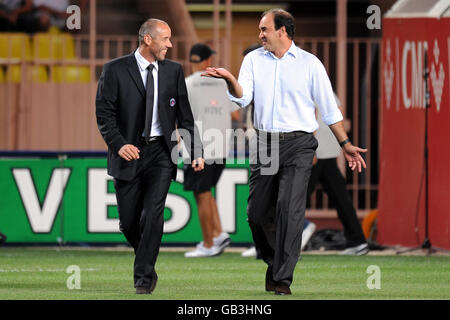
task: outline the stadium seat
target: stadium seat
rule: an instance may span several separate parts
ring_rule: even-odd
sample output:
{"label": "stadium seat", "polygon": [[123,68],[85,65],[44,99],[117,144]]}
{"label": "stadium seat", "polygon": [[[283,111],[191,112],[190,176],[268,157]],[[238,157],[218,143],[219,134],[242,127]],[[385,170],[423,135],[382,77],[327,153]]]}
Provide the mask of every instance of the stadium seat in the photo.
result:
{"label": "stadium seat", "polygon": [[48,74],[47,69],[45,66],[41,65],[35,65],[37,66],[32,66],[31,71],[31,78],[33,82],[38,83],[44,83],[48,82]]}
{"label": "stadium seat", "polygon": [[90,71],[89,67],[85,66],[55,66],[53,70],[54,71],[53,80],[56,83],[86,83],[90,82]]}
{"label": "stadium seat", "polygon": [[70,34],[66,33],[37,33],[33,38],[33,56],[38,59],[72,60],[76,58],[75,51],[75,42],[73,38]]}
{"label": "stadium seat", "polygon": [[21,66],[19,65],[10,65],[7,67],[6,78],[7,82],[14,83],[20,83],[21,79]]}
{"label": "stadium seat", "polygon": [[[43,83],[48,82],[48,73],[45,66],[39,65],[31,66],[29,70],[28,76],[28,80],[30,80],[35,83]],[[11,65],[7,69],[6,81],[13,83],[20,83],[22,75],[22,70],[20,65]]]}
{"label": "stadium seat", "polygon": [[76,58],[75,49],[75,42],[73,38],[70,34],[66,33],[62,33],[56,36],[57,42],[57,58],[61,57],[63,59],[67,59],[72,60]]}
{"label": "stadium seat", "polygon": [[8,54],[8,38],[6,33],[0,33],[0,58],[7,58]]}
{"label": "stadium seat", "polygon": [[6,81],[5,76],[3,69],[4,68],[0,66],[0,83],[4,83]]}
{"label": "stadium seat", "polygon": [[60,34],[61,32],[61,31],[58,27],[51,25],[53,26],[50,26],[47,32],[50,34]]}
{"label": "stadium seat", "polygon": [[10,58],[17,59],[24,59],[27,61],[31,60],[31,50],[30,39],[28,35],[23,33],[0,33],[0,58],[6,59]]}

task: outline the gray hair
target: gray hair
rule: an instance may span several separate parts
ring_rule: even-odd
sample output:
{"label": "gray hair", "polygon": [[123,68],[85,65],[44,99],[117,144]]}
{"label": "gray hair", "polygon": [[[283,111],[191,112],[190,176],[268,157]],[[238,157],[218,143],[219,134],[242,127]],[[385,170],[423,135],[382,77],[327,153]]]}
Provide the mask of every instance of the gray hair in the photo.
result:
{"label": "gray hair", "polygon": [[155,35],[156,30],[159,24],[164,24],[168,26],[168,24],[164,21],[159,19],[151,18],[145,21],[141,26],[139,30],[138,36],[139,44],[140,46],[143,42],[144,38],[145,35],[149,35],[152,37],[156,36]]}

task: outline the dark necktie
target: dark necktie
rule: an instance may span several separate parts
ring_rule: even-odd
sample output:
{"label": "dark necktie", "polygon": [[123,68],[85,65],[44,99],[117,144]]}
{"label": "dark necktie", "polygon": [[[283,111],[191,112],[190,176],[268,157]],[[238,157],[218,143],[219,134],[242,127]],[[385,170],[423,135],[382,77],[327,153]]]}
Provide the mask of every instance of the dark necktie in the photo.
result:
{"label": "dark necktie", "polygon": [[153,111],[154,95],[154,81],[152,71],[155,65],[151,64],[147,67],[148,72],[147,76],[146,89],[146,106],[145,123],[144,136],[147,142],[150,138]]}

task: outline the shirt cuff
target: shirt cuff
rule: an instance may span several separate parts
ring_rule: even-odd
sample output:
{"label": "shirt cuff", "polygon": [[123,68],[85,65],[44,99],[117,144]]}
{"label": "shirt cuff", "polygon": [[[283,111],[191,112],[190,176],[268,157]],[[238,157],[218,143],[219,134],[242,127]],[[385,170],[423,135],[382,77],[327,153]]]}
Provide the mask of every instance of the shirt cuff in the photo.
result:
{"label": "shirt cuff", "polygon": [[329,126],[334,124],[338,122],[343,120],[343,117],[341,112],[339,111],[331,113],[330,113],[325,116],[322,116],[322,119],[325,124]]}
{"label": "shirt cuff", "polygon": [[227,95],[230,100],[235,103],[239,105],[239,107],[243,108],[247,105],[243,105],[245,104],[244,97],[240,98],[237,98],[231,94],[230,93],[227,89]]}

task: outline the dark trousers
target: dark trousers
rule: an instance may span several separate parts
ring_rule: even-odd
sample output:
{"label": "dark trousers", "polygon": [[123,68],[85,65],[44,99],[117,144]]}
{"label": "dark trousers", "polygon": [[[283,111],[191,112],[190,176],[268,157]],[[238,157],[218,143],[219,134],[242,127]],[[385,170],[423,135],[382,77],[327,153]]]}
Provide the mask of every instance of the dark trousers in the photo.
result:
{"label": "dark trousers", "polygon": [[133,161],[139,161],[138,175],[131,181],[114,179],[119,213],[120,229],[123,233],[135,252],[134,273],[134,287],[150,287],[152,279],[156,276],[155,265],[163,234],[164,212],[165,203],[171,181],[174,165],[171,161],[169,152],[163,140],[159,140],[140,146],[140,159]]}
{"label": "dark trousers", "polygon": [[338,168],[336,158],[332,158],[328,159],[319,159],[312,169],[310,181],[308,187],[308,200],[319,181],[332,202],[334,202],[336,206],[338,217],[342,224],[343,225],[344,233],[348,247],[356,246],[365,242],[366,241],[360,224],[357,218],[356,211],[353,206],[352,201],[346,189],[346,183],[344,178]]}
{"label": "dark trousers", "polygon": [[289,286],[292,282],[294,270],[300,254],[301,242],[306,205],[307,188],[311,170],[313,157],[318,144],[313,134],[306,134],[302,136],[279,141],[279,150],[274,150],[259,137],[258,148],[260,153],[263,148],[272,149],[272,157],[279,155],[279,170],[271,175],[263,175],[261,170],[263,165],[259,159],[257,164],[251,164],[250,189],[247,212],[249,223],[256,248],[260,251],[261,257],[267,264],[273,275],[274,280]]}

